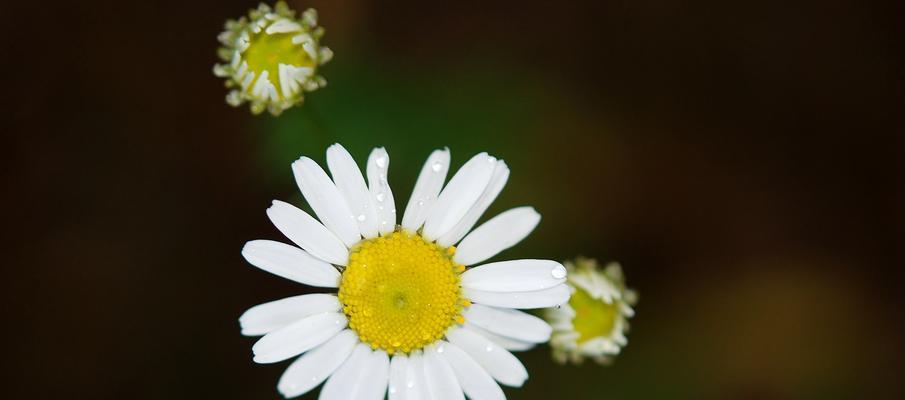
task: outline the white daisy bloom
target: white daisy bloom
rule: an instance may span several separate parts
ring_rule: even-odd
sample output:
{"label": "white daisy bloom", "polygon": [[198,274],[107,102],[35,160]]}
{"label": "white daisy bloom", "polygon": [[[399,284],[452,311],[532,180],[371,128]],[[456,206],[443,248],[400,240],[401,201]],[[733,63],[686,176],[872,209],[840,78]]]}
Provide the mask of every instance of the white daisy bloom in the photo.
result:
{"label": "white daisy bloom", "polygon": [[595,259],[579,258],[572,262],[565,262],[568,274],[567,284],[572,292],[569,302],[559,307],[544,310],[544,317],[554,329],[550,342],[555,360],[562,363],[580,363],[588,357],[602,364],[611,363],[613,359],[627,343],[626,334],[629,328],[628,319],[634,315],[633,305],[637,303],[637,293],[626,287],[623,273],[619,263],[611,263],[601,271]]}
{"label": "white daisy bloom", "polygon": [[223,63],[215,65],[214,74],[226,79],[226,86],[231,89],[226,98],[228,104],[235,106],[248,102],[253,113],[257,115],[266,109],[275,116],[292,106],[303,104],[305,91],[313,91],[326,85],[325,79],[316,73],[319,66],[330,60],[333,54],[329,48],[319,45],[325,30],[317,25],[317,11],[309,8],[299,17],[282,1],[278,1],[273,8],[263,3],[238,20],[227,21],[224,32],[217,36],[222,45],[218,52]]}
{"label": "white daisy bloom", "polygon": [[299,188],[318,219],[290,204],[275,200],[266,213],[274,224],[294,245],[267,240],[248,241],[241,254],[254,266],[305,285],[338,289],[338,294],[309,294],[274,301],[251,308],[239,318],[243,335],[264,336],[253,345],[254,362],[273,363],[296,357],[276,386],[286,398],[302,395],[325,381],[320,399],[423,399],[505,399],[500,384],[519,388],[529,376],[524,366],[510,351],[524,350],[549,340],[553,328],[541,319],[519,310],[551,307],[568,302],[570,292],[565,283],[568,270],[556,261],[528,259],[479,264],[526,237],[539,222],[540,216],[532,207],[519,207],[506,211],[471,230],[505,185],[510,171],[504,162],[484,153],[472,157],[443,187],[450,163],[449,150],[434,150],[423,167],[398,227],[394,196],[387,180],[389,157],[383,147],[372,150],[363,175],[349,153],[338,143],[326,150],[329,175],[310,158],[303,157],[291,165]]}

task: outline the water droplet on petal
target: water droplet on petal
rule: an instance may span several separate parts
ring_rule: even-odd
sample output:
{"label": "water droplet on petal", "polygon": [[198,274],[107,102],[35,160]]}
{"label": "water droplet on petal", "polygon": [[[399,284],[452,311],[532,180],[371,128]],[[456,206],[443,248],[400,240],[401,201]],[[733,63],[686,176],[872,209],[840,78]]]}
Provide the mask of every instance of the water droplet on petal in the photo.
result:
{"label": "water droplet on petal", "polygon": [[493,346],[492,344],[488,344],[485,348],[485,351],[488,352],[492,352],[493,350]]}
{"label": "water droplet on petal", "polygon": [[383,202],[385,199],[386,195],[384,192],[380,192],[375,195],[376,200],[379,202]]}
{"label": "water droplet on petal", "polygon": [[566,270],[563,266],[559,265],[558,265],[550,271],[553,278],[558,279],[560,279],[565,278],[566,274]]}
{"label": "water droplet on petal", "polygon": [[431,169],[435,172],[439,172],[443,167],[443,163],[439,162],[440,161],[436,161],[431,165]]}
{"label": "water droplet on petal", "polygon": [[360,222],[361,222],[365,221],[366,217],[364,214],[360,214],[357,216],[357,220]]}
{"label": "water droplet on petal", "polygon": [[406,383],[406,387],[409,389],[410,389],[414,388],[415,384],[416,383],[412,380],[410,380]]}
{"label": "water droplet on petal", "polygon": [[445,350],[445,346],[442,344],[441,344],[437,346],[436,351],[438,353],[443,353]]}
{"label": "water droplet on petal", "polygon": [[376,165],[380,168],[385,168],[387,164],[387,158],[384,156],[378,156],[375,160]]}

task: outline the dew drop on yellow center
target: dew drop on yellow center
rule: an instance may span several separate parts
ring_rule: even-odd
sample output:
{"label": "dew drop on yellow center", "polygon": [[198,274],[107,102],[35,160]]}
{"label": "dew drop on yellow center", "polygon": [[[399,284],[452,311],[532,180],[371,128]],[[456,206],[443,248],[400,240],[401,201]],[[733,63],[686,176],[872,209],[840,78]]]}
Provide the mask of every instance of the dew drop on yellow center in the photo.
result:
{"label": "dew drop on yellow center", "polygon": [[407,353],[424,347],[440,339],[451,325],[464,322],[460,311],[469,303],[461,297],[460,274],[464,271],[464,267],[453,262],[452,257],[455,248],[445,248],[427,241],[418,235],[404,232],[395,232],[388,235],[363,241],[351,250],[348,264],[343,272],[338,296],[349,319],[349,326],[358,334],[360,339],[375,349],[382,349],[391,354],[398,352]]}

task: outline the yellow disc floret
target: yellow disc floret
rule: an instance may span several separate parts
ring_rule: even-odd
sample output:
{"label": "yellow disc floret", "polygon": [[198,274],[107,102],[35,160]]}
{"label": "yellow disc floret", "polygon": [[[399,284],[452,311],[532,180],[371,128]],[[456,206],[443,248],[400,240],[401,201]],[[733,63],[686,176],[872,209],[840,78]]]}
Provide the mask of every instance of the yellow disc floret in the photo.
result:
{"label": "yellow disc floret", "polygon": [[573,320],[574,329],[579,335],[576,343],[580,344],[597,337],[608,337],[612,332],[615,326],[616,320],[619,316],[619,302],[614,300],[610,304],[601,299],[594,299],[587,291],[577,287],[569,301],[570,306],[575,310],[575,316]]}
{"label": "yellow disc floret", "polygon": [[453,262],[454,247],[446,248],[427,241],[418,235],[404,232],[395,232],[388,235],[364,241],[352,249],[347,266],[343,272],[338,296],[349,319],[349,326],[358,334],[360,339],[375,349],[381,348],[391,355],[397,352],[407,353],[424,347],[440,339],[451,325],[464,322],[460,312],[468,301],[461,298],[460,275],[464,267]]}
{"label": "yellow disc floret", "polygon": [[[281,80],[293,78],[281,72],[280,65],[289,66],[295,69],[300,68],[313,71],[317,64],[315,60],[295,41],[297,37],[305,37],[297,32],[283,33],[267,33],[263,28],[260,32],[252,34],[247,49],[242,55],[247,63],[249,72],[255,74],[245,90],[252,94],[258,79],[269,79],[277,89],[281,89],[285,83]],[[293,93],[285,93],[281,90],[276,90],[276,94],[279,99],[285,98]]]}

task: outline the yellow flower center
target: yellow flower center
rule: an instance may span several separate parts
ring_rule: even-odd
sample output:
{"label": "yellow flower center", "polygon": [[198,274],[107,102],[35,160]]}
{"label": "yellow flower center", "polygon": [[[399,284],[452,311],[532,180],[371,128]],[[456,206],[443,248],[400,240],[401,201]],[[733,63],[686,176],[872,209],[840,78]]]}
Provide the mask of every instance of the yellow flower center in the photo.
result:
{"label": "yellow flower center", "polygon": [[460,311],[470,303],[461,297],[460,284],[460,275],[464,270],[464,266],[454,263],[452,259],[455,247],[445,248],[427,241],[418,235],[401,232],[395,232],[388,235],[364,241],[351,250],[348,264],[343,272],[338,295],[345,313],[349,318],[349,325],[359,336],[360,340],[368,344],[374,349],[380,348],[391,354],[400,351],[406,353],[419,349],[442,338],[447,329],[453,324],[465,322]]}
{"label": "yellow flower center", "polygon": [[[246,89],[251,92],[263,71],[267,71],[269,80],[277,88],[281,88],[279,65],[284,64],[296,67],[315,67],[316,63],[308,54],[301,45],[293,43],[293,37],[298,36],[300,32],[279,33],[267,34],[263,28],[259,33],[251,35],[249,46],[242,55],[247,62],[250,71],[255,73],[254,81]],[[280,97],[286,95],[279,89],[277,92]]]}
{"label": "yellow flower center", "polygon": [[619,301],[615,300],[611,303],[607,303],[602,299],[598,299],[594,298],[583,289],[576,287],[575,291],[572,295],[569,301],[570,306],[575,310],[575,316],[573,319],[573,324],[575,331],[579,333],[579,337],[576,341],[580,344],[590,339],[603,336],[607,337],[612,333],[615,326],[616,319],[619,314]]}

